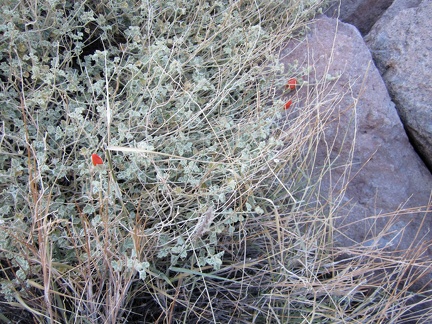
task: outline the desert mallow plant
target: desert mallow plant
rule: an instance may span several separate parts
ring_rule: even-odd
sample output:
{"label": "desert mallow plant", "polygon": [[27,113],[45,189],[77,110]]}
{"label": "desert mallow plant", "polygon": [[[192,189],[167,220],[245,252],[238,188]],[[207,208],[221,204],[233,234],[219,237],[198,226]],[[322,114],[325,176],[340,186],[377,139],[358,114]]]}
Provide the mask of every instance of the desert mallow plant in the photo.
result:
{"label": "desert mallow plant", "polygon": [[[281,95],[288,78],[296,74],[294,68],[287,70],[278,62],[278,50],[290,37],[300,37],[306,23],[322,5],[322,1],[178,1],[58,1],[34,2],[6,1],[1,15],[0,76],[2,80],[1,105],[2,130],[0,164],[1,205],[0,212],[3,235],[0,240],[0,254],[3,268],[1,291],[5,301],[23,308],[40,320],[66,322],[74,319],[107,322],[125,321],[133,304],[135,313],[141,311],[139,301],[167,319],[223,322],[230,313],[245,321],[287,314],[285,302],[278,297],[288,279],[303,278],[301,272],[323,272],[329,252],[316,238],[327,230],[316,215],[309,218],[314,225],[293,219],[315,212],[299,208],[308,205],[310,186],[303,155],[308,153],[319,130],[307,127],[306,113],[290,120],[292,129],[287,129],[285,102]],[[292,293],[291,311],[300,318],[312,310],[306,287]],[[326,311],[335,305],[335,297],[328,293],[320,301]],[[350,310],[364,296],[352,290],[352,303],[341,298]],[[104,164],[92,165],[91,156],[97,153],[103,157]],[[312,267],[296,272],[300,263],[294,260],[305,260]],[[282,213],[291,213],[293,221],[282,220]],[[312,233],[309,241],[303,239],[303,233]],[[207,305],[217,293],[218,300]]]}

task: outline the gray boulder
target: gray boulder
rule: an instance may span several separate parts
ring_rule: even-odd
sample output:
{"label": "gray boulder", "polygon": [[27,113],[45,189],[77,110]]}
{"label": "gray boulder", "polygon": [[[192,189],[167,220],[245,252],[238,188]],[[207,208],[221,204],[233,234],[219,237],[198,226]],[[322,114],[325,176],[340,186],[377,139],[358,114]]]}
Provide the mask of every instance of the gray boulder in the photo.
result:
{"label": "gray boulder", "polygon": [[[312,175],[323,180],[317,191],[317,200],[326,206],[328,214],[333,216],[336,229],[334,243],[341,247],[372,246],[392,251],[410,250],[432,259],[431,243],[432,235],[430,231],[432,175],[412,147],[382,79],[372,60],[371,55],[358,30],[354,26],[323,16],[314,22],[305,42],[290,42],[282,51],[281,58],[287,70],[306,71],[303,76],[299,71],[298,80],[302,77],[307,80],[293,96],[293,110],[287,118],[294,118],[305,109],[316,109],[315,115],[309,121],[324,131],[317,140],[317,151],[314,159]],[[431,278],[427,276],[414,284],[413,289],[420,289]]]}
{"label": "gray boulder", "polygon": [[395,1],[382,17],[374,26],[365,39],[372,53],[377,66],[385,82],[409,137],[431,171],[432,169],[432,79],[432,19],[432,1]]}

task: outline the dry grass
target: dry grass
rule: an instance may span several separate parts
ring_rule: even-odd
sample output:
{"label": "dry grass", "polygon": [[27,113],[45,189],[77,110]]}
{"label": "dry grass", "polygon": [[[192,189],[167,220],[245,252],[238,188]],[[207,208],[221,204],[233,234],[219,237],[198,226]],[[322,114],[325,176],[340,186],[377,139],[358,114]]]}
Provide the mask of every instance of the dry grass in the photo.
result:
{"label": "dry grass", "polygon": [[[323,116],[317,102],[338,101],[337,97],[327,98],[322,86],[305,99],[302,110],[296,114],[284,113],[281,92],[289,71],[281,72],[275,54],[288,37],[298,37],[321,2],[306,8],[303,1],[293,2],[280,11],[277,3],[243,1],[228,4],[216,17],[226,15],[216,34],[208,34],[194,11],[183,14],[165,9],[147,11],[168,25],[154,27],[174,42],[164,62],[149,27],[146,46],[154,46],[148,61],[140,58],[141,53],[129,38],[119,46],[111,37],[111,52],[94,52],[93,65],[77,64],[89,87],[76,96],[56,81],[51,89],[40,79],[30,77],[21,53],[10,51],[11,75],[3,91],[16,90],[15,119],[23,123],[11,128],[11,117],[3,123],[2,148],[2,171],[16,172],[0,184],[10,211],[2,214],[1,269],[2,321],[61,323],[231,323],[401,323],[431,315],[409,314],[410,310],[429,302],[429,296],[415,304],[410,285],[424,277],[429,266],[423,256],[429,246],[417,246],[396,255],[374,246],[333,247],[334,221],[340,202],[340,196],[331,201],[317,200],[321,181],[333,166],[330,160],[316,176],[315,154],[325,126],[333,117],[330,110]],[[176,24],[181,19],[199,30],[187,36],[200,38],[189,52],[182,47]],[[63,122],[56,124],[68,135],[56,137],[42,121],[44,116],[61,107]],[[117,23],[116,31],[124,22],[107,1],[92,7]],[[228,34],[243,29],[245,38],[226,53]],[[105,165],[90,167],[89,156],[98,151],[105,150]],[[194,60],[215,73],[195,79]],[[5,196],[8,188],[18,188],[15,204]],[[15,9],[31,13],[36,7],[21,2]],[[35,31],[42,32],[51,22],[48,14]],[[86,99],[85,109],[77,114],[76,108]],[[43,103],[37,102],[35,93],[46,96]],[[14,158],[26,168],[14,167]]]}

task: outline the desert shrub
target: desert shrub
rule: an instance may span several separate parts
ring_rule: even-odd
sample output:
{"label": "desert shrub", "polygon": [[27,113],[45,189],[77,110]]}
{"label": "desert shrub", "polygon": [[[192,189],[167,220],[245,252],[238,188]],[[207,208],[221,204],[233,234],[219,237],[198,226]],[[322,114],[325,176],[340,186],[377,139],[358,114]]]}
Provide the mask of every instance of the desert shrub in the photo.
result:
{"label": "desert shrub", "polygon": [[[233,318],[238,322],[300,321],[305,318],[321,322],[331,321],[348,311],[360,318],[385,311],[385,303],[368,312],[357,305],[372,305],[389,292],[382,290],[353,290],[371,270],[366,270],[337,292],[316,293],[319,285],[300,283],[330,280],[340,286],[342,281],[333,279],[335,253],[331,250],[331,231],[326,220],[325,206],[311,204],[310,158],[321,129],[310,124],[314,106],[310,105],[296,118],[286,119],[283,91],[287,76],[298,73],[294,64],[287,72],[279,62],[278,49],[290,38],[301,37],[309,20],[323,5],[322,1],[69,1],[11,1],[4,2],[0,26],[1,130],[0,178],[1,200],[0,211],[2,234],[0,239],[1,289],[5,318],[18,320],[32,317],[41,322],[155,322],[226,322]],[[90,156],[97,153],[103,157],[105,164],[92,166]],[[20,314],[14,313],[16,307],[26,311]]]}

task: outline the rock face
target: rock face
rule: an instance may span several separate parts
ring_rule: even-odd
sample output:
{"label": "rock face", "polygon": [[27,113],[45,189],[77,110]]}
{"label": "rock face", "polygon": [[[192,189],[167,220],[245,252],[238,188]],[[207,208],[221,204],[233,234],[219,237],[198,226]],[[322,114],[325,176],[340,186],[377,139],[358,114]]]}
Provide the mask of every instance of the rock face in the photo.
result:
{"label": "rock face", "polygon": [[[319,142],[315,161],[316,175],[323,179],[319,194],[322,199],[330,201],[329,208],[335,205],[335,224],[339,233],[335,236],[335,243],[340,246],[352,246],[358,244],[386,247],[393,251],[410,248],[432,240],[432,234],[429,230],[431,213],[430,198],[432,186],[432,176],[412,147],[382,79],[372,60],[371,55],[360,34],[355,27],[324,16],[322,16],[312,26],[305,42],[299,43],[290,43],[282,52],[282,60],[286,67],[292,69],[293,62],[298,62],[297,71],[312,71],[304,77],[309,78],[309,87],[305,84],[297,91],[298,103],[293,109],[303,109],[302,105],[317,105],[317,115],[326,116],[326,121],[322,126],[325,132]],[[332,169],[323,176],[320,170],[329,169]],[[432,258],[432,250],[429,246],[426,252]],[[313,96],[319,96],[320,100],[313,101]],[[299,98],[310,98],[308,102]],[[429,217],[424,224],[424,217]],[[320,120],[313,120],[318,124]]]}
{"label": "rock face", "polygon": [[396,0],[393,4],[375,25],[365,39],[372,53],[377,66],[380,71],[392,98],[396,105],[401,119],[410,138],[427,165],[432,171],[432,82],[431,78],[432,70],[432,19],[432,1],[400,1]]}
{"label": "rock face", "polygon": [[430,80],[430,76],[432,72],[432,59],[430,55],[432,44],[432,23],[430,19],[432,12],[432,3],[428,0],[359,0],[345,1],[333,0],[326,12],[327,16],[338,17],[343,21],[354,25],[361,31],[372,53],[375,62],[383,78],[407,133],[411,141],[432,173],[432,109],[429,104],[432,100],[432,86]]}

